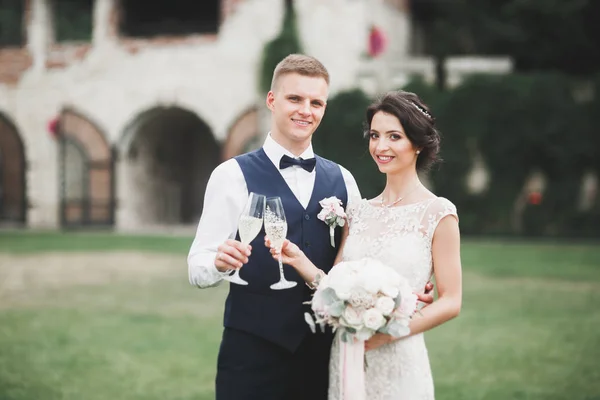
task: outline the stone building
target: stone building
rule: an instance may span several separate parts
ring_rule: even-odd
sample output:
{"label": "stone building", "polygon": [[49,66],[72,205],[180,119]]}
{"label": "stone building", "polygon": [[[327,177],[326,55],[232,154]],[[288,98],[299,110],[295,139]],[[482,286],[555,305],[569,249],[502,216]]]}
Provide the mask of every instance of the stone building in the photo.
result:
{"label": "stone building", "polygon": [[[62,13],[60,6],[67,0],[26,0],[22,2],[23,43],[0,47],[0,224],[18,224],[33,228],[54,228],[76,226],[109,226],[119,230],[138,230],[153,226],[196,224],[201,212],[205,186],[211,170],[220,162],[261,143],[266,128],[259,123],[264,112],[264,98],[257,88],[263,46],[280,32],[284,4],[283,0],[204,0],[200,1],[80,0],[88,7],[77,15],[77,21]],[[434,70],[430,59],[411,57],[411,24],[405,0],[298,0],[294,3],[304,51],[323,61],[332,75],[331,94],[361,85],[368,91],[397,86],[412,70],[431,78]],[[364,59],[369,28],[375,21],[386,33],[389,45],[384,55],[376,61]],[[84,18],[89,19],[89,40],[70,40],[60,29]]]}

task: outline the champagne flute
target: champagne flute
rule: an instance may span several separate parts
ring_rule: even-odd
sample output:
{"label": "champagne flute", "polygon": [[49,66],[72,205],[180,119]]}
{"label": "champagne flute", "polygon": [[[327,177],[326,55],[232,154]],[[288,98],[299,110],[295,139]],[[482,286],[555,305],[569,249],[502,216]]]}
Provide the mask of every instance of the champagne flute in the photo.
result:
{"label": "champagne flute", "polygon": [[[263,224],[263,216],[265,209],[265,196],[250,192],[245,206],[238,223],[238,230],[241,242],[247,245],[251,243],[260,231]],[[239,269],[236,269],[233,274],[223,278],[230,282],[241,285],[248,285],[248,282],[242,279],[239,274]]]}
{"label": "champagne flute", "polygon": [[280,197],[272,197],[266,199],[266,207],[264,217],[265,232],[271,243],[279,253],[278,262],[279,264],[280,280],[276,283],[270,286],[271,289],[276,290],[291,288],[297,285],[297,282],[293,281],[287,281],[284,276],[281,251],[287,232],[287,224],[282,204]]}

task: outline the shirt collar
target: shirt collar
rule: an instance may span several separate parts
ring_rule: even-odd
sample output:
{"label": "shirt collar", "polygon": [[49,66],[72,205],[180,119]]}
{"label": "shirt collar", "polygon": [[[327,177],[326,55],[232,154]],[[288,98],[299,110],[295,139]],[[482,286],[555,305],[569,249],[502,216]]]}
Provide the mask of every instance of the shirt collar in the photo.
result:
{"label": "shirt collar", "polygon": [[[288,157],[296,158],[293,154],[278,143],[274,140],[269,132],[267,136],[263,145],[263,149],[267,156],[278,169],[281,158],[284,154],[290,156]],[[306,159],[313,158],[314,156],[313,148],[311,143],[308,147],[300,156],[301,158]]]}

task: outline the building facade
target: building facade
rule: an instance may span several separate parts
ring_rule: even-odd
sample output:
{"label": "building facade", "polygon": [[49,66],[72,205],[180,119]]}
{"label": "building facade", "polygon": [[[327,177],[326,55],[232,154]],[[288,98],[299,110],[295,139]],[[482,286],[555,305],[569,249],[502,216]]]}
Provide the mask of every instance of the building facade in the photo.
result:
{"label": "building facade", "polygon": [[[281,0],[205,0],[201,2],[118,0],[88,0],[89,40],[64,40],[66,28],[75,24],[60,8],[61,0],[25,0],[22,11],[24,38],[22,46],[0,46],[0,224],[19,224],[33,228],[53,228],[77,226],[108,226],[120,230],[138,230],[153,226],[196,224],[201,212],[205,186],[212,169],[222,161],[260,144],[267,128],[264,124],[264,96],[258,89],[261,57],[265,44],[280,32],[285,2]],[[331,94],[360,85],[370,91],[396,87],[413,70],[431,79],[434,67],[429,59],[410,57],[411,30],[410,17],[404,0],[299,0],[294,2],[304,52],[320,59],[332,73]],[[386,33],[387,51],[377,61],[365,59],[369,30],[375,22]]]}

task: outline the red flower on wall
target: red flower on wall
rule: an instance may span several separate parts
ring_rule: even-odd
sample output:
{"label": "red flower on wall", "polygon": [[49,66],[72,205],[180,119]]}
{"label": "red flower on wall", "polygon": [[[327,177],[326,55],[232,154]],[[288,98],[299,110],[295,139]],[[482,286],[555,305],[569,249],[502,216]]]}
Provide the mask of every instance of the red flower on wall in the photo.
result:
{"label": "red flower on wall", "polygon": [[529,204],[534,205],[540,205],[542,200],[542,194],[539,192],[530,192],[527,199]]}
{"label": "red flower on wall", "polygon": [[383,31],[373,24],[370,29],[369,38],[368,54],[374,58],[380,55],[385,51],[386,43],[386,39]]}
{"label": "red flower on wall", "polygon": [[59,132],[59,118],[55,117],[48,122],[47,127],[49,133],[55,138],[58,136]]}

